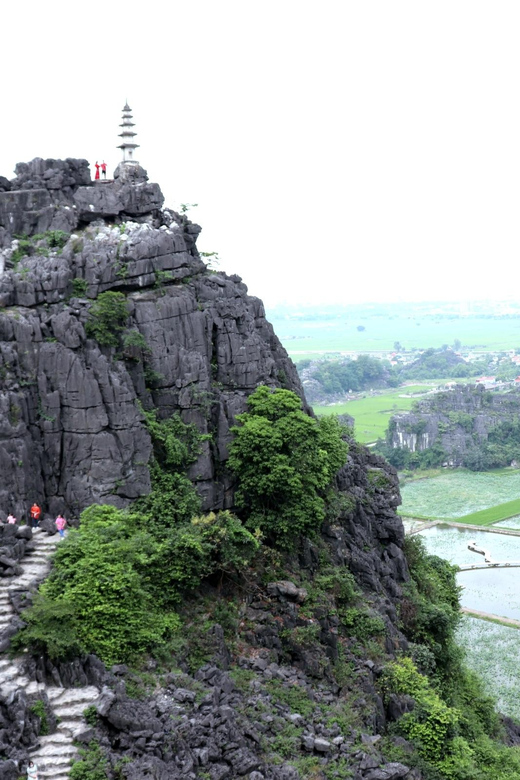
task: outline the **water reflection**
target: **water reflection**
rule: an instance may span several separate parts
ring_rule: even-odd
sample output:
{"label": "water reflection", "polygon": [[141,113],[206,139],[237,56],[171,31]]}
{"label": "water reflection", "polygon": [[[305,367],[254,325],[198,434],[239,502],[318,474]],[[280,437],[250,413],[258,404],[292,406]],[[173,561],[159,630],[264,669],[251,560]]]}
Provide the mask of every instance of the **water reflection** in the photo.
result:
{"label": "water reflection", "polygon": [[516,516],[500,522],[494,523],[492,527],[501,528],[505,528],[509,529],[520,530],[520,515]]}
{"label": "water reflection", "polygon": [[420,532],[420,536],[424,541],[428,552],[439,556],[459,566],[471,564],[484,564],[484,557],[468,550],[467,546],[471,541],[475,541],[479,547],[483,547],[490,552],[495,561],[520,561],[520,537],[489,533],[484,531],[477,531],[469,529],[461,529],[443,525],[438,525]]}
{"label": "water reflection", "polygon": [[[467,546],[470,541],[475,541],[477,545],[489,551],[496,561],[520,561],[520,537],[503,535],[439,525],[419,532],[429,553],[437,555],[457,565],[478,564],[484,563],[483,557],[468,550]],[[520,569],[507,569],[493,568],[460,572],[457,576],[458,583],[462,586],[461,603],[463,607],[520,620]]]}
{"label": "water reflection", "polygon": [[490,613],[496,615],[520,620],[520,597],[519,588],[520,580],[519,569],[491,569],[489,570],[465,571],[457,574],[457,581],[464,589],[461,595],[461,605],[467,608]]}

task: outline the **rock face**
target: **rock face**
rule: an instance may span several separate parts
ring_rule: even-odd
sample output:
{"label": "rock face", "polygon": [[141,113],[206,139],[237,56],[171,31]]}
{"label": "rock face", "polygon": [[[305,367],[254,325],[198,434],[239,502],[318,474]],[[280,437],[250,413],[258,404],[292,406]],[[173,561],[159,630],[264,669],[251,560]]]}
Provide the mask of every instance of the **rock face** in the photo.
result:
{"label": "rock face", "polygon": [[[176,412],[212,437],[189,475],[196,482],[206,509],[232,505],[231,481],[222,469],[235,416],[244,410],[247,397],[259,384],[287,387],[304,397],[296,371],[265,317],[262,301],[248,295],[240,277],[210,272],[200,258],[195,242],[201,229],[183,216],[161,208],[163,200],[159,185],[147,183],[146,172],[138,166],[119,166],[114,182],[91,183],[86,160],[37,160],[17,166],[14,181],[0,180],[0,314],[0,518],[10,510],[22,519],[35,499],[51,514],[61,511],[73,516],[93,501],[121,506],[150,490],[148,467],[151,445],[137,400],[146,408],[157,408],[162,418]],[[104,291],[119,291],[127,297],[128,317],[119,347],[106,347],[87,337],[85,327],[93,301]]]}
{"label": "rock face", "polygon": [[458,466],[462,465],[467,454],[486,443],[490,433],[497,424],[513,420],[518,416],[520,409],[520,390],[516,388],[511,389],[506,393],[493,393],[482,388],[466,385],[458,385],[446,392],[439,393],[430,398],[418,402],[416,411],[396,414],[392,418],[387,437],[388,444],[395,449],[405,449],[411,452],[422,452],[435,445],[440,445],[446,454],[446,459],[449,465]]}
{"label": "rock face", "polygon": [[[196,661],[187,648],[179,650],[171,671],[159,674],[160,684],[147,692],[139,675],[121,663],[106,671],[93,655],[54,664],[46,655],[23,657],[23,672],[32,682],[17,694],[20,700],[35,687],[48,695],[52,707],[74,693],[83,694],[85,686],[97,686],[102,692],[95,702],[96,714],[73,732],[77,741],[85,746],[98,742],[107,762],[108,778],[131,780],[149,776],[160,778],[248,778],[252,780],[302,780],[311,776],[325,777],[348,771],[359,780],[422,780],[421,772],[387,757],[388,725],[413,707],[413,700],[392,699],[386,707],[381,695],[382,663],[367,659],[355,633],[341,630],[341,617],[332,593],[325,601],[295,582],[312,583],[326,544],[337,572],[351,570],[370,597],[366,613],[380,637],[379,657],[392,657],[409,646],[398,625],[397,606],[409,574],[403,552],[403,527],[394,512],[398,499],[396,472],[377,456],[351,440],[347,463],[338,476],[338,485],[348,500],[333,524],[325,525],[322,540],[306,540],[287,562],[295,581],[287,579],[264,583],[260,572],[236,591],[232,581],[213,587],[206,583],[205,604],[230,598],[236,609],[236,628],[230,632],[217,623],[186,621],[186,636],[195,631]],[[13,726],[5,726],[6,780],[17,780],[17,761],[25,761],[28,746],[41,739],[36,728],[24,737]],[[71,689],[55,698],[52,686],[63,685]],[[34,754],[40,766],[45,760],[47,746]],[[0,717],[10,702],[0,694]],[[413,749],[402,737],[396,737],[396,746]],[[341,678],[336,673],[341,665],[347,671]],[[149,671],[158,671],[155,661],[150,661]]]}

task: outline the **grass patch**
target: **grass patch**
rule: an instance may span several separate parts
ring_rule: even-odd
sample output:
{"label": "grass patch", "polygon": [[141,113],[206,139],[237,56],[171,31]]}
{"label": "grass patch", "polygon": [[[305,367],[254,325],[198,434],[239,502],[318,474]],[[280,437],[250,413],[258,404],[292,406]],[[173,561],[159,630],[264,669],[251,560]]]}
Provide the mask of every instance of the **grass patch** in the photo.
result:
{"label": "grass patch", "polygon": [[[391,389],[374,396],[369,396],[333,406],[314,406],[313,409],[316,415],[348,414],[354,418],[355,422],[354,430],[357,440],[363,443],[375,442],[379,438],[384,438],[391,416],[397,412],[411,410],[414,404],[430,386],[422,384]],[[414,397],[403,397],[412,393],[418,394]]]}
{"label": "grass patch", "polygon": [[516,499],[499,505],[463,516],[457,519],[460,522],[475,525],[489,525],[495,522],[502,521],[520,514],[520,499]]}

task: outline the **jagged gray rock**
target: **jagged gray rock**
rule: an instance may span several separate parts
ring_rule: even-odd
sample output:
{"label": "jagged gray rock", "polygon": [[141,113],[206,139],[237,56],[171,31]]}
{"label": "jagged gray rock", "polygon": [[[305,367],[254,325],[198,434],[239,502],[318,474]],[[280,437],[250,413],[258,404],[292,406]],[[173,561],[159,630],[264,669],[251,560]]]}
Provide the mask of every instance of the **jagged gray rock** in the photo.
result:
{"label": "jagged gray rock", "polygon": [[[176,412],[212,437],[189,474],[197,485],[206,509],[232,505],[232,484],[223,467],[236,414],[244,411],[247,395],[260,384],[289,387],[304,397],[295,369],[268,322],[260,300],[248,296],[240,277],[208,272],[194,244],[200,229],[183,215],[158,210],[163,203],[159,187],[149,183],[141,166],[119,166],[114,182],[91,184],[86,160],[37,160],[18,166],[9,191],[0,192],[0,224],[5,248],[0,253],[6,270],[0,274],[0,474],[0,508],[24,516],[35,498],[51,516],[63,511],[73,517],[92,501],[122,506],[151,489],[147,466],[152,446],[136,401],[157,408],[162,418]],[[105,348],[86,336],[85,327],[93,299],[105,291],[123,291],[129,303],[127,329],[141,338],[146,347]],[[31,235],[56,227],[47,210],[69,209],[68,231],[74,230],[64,247],[49,246],[45,238],[36,239],[25,257],[12,259],[17,243],[11,243],[15,230]],[[107,220],[90,220],[102,214]]]}

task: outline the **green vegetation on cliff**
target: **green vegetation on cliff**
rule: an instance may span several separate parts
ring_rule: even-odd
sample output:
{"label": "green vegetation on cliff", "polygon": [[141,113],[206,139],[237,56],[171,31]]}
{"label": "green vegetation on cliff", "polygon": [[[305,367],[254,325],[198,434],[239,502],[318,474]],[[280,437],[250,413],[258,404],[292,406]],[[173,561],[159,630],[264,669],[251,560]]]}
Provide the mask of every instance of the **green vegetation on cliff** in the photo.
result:
{"label": "green vegetation on cliff", "polygon": [[51,575],[40,589],[33,606],[23,614],[28,625],[12,640],[15,648],[29,647],[36,652],[46,651],[52,658],[66,658],[82,652],[94,652],[108,664],[134,660],[144,653],[158,648],[170,639],[181,626],[176,610],[185,593],[193,591],[211,572],[234,570],[245,565],[258,548],[258,542],[236,517],[226,511],[199,517],[200,501],[185,473],[187,466],[196,459],[201,438],[193,426],[184,424],[178,416],[159,422],[154,413],[146,413],[155,454],[151,464],[152,488],[150,495],[134,503],[131,511],[124,512],[113,507],[93,505],[82,512],[79,530],[72,529],[57,551]]}
{"label": "green vegetation on cliff", "polygon": [[410,655],[401,657],[387,665],[382,680],[384,700],[405,701],[399,697],[411,697],[414,701],[413,709],[405,712],[393,727],[394,732],[403,735],[415,745],[412,757],[393,748],[396,756],[418,767],[428,780],[514,780],[520,772],[520,748],[507,748],[501,741],[503,730],[492,698],[486,695],[479,679],[465,667],[463,653],[456,643],[455,632],[461,618],[455,574],[457,569],[439,557],[427,555],[421,538],[415,536],[406,538],[406,552],[412,578],[401,606],[401,619],[406,635],[415,643],[410,646]]}
{"label": "green vegetation on cliff", "polygon": [[144,413],[155,451],[150,465],[152,491],[125,512],[110,506],[91,506],[82,513],[79,530],[72,530],[56,552],[53,571],[24,617],[28,625],[15,637],[14,647],[48,652],[52,658],[70,657],[79,652],[95,652],[108,664],[132,660],[165,644],[181,626],[176,610],[183,597],[216,571],[231,572],[243,569],[257,552],[261,534],[286,546],[297,541],[300,533],[316,534],[325,516],[326,492],[345,458],[347,448],[336,420],[329,418],[320,423],[304,414],[300,399],[292,392],[261,387],[249,399],[250,412],[240,416],[231,461],[239,480],[239,502],[246,525],[228,511],[199,516],[201,502],[185,471],[196,460],[202,439],[194,426],[183,423],[178,415],[159,421],[154,411]]}
{"label": "green vegetation on cliff", "polygon": [[248,399],[248,412],[237,416],[240,425],[234,428],[235,438],[230,448],[229,466],[239,479],[235,497],[236,503],[247,526],[258,530],[285,546],[293,544],[301,534],[312,535],[317,533],[325,516],[327,490],[331,487],[333,478],[345,461],[348,445],[341,439],[341,427],[336,417],[327,417],[317,421],[302,411],[300,398],[290,391],[278,389],[273,392],[266,387],[259,387]]}
{"label": "green vegetation on cliff", "polygon": [[[248,411],[238,418],[230,461],[237,479],[239,518],[227,511],[200,517],[198,500],[185,472],[200,449],[201,437],[178,417],[160,421],[153,412],[145,412],[154,447],[151,469],[153,492],[125,512],[110,506],[92,506],[83,512],[80,527],[58,546],[53,572],[24,616],[27,626],[14,639],[15,646],[61,658],[87,651],[96,653],[107,663],[137,660],[148,652],[176,661],[180,656],[185,668],[193,673],[212,657],[212,630],[217,621],[229,647],[258,651],[257,637],[271,636],[281,662],[301,665],[308,675],[337,686],[338,695],[319,707],[306,688],[263,677],[254,690],[268,696],[273,708],[288,706],[301,718],[315,718],[347,739],[353,727],[367,729],[367,699],[372,695],[402,715],[390,722],[382,743],[385,755],[419,769],[424,780],[514,780],[520,771],[520,750],[501,745],[502,729],[491,699],[484,694],[476,678],[466,670],[454,636],[460,617],[455,567],[425,551],[418,537],[408,537],[404,544],[412,579],[399,585],[398,622],[378,610],[379,593],[361,591],[347,565],[335,565],[331,538],[340,548],[343,531],[338,515],[352,517],[354,503],[345,492],[342,508],[334,516],[338,535],[325,540],[317,534],[327,513],[342,503],[331,485],[347,454],[341,428],[334,417],[319,422],[305,415],[295,393],[261,387],[249,398]],[[302,753],[302,726],[284,721],[275,737],[261,743],[268,763],[292,762],[303,778],[321,770],[314,757]],[[326,765],[325,778],[348,777],[349,755],[337,755]],[[237,667],[232,672],[237,689],[249,692],[250,670]],[[371,689],[362,673],[367,658],[378,665]],[[294,587],[297,599],[276,598],[276,588]],[[246,696],[242,705],[249,718],[260,716]],[[368,503],[374,484],[364,496],[364,512],[371,512]],[[383,491],[387,480],[381,480],[377,490]],[[404,749],[395,736],[406,738]]]}

